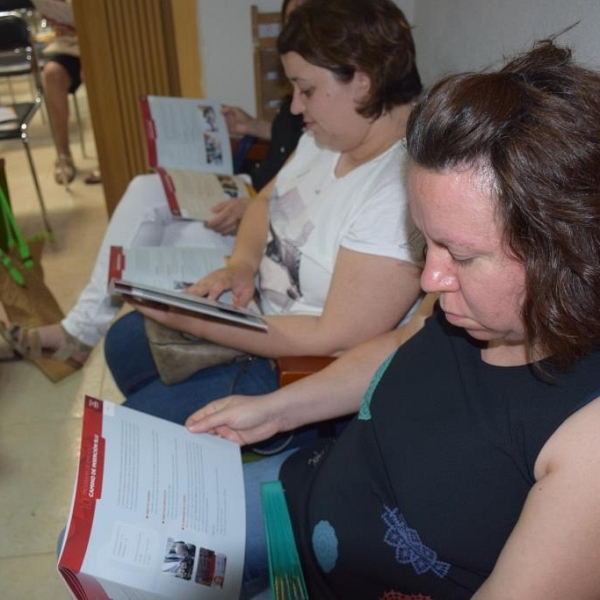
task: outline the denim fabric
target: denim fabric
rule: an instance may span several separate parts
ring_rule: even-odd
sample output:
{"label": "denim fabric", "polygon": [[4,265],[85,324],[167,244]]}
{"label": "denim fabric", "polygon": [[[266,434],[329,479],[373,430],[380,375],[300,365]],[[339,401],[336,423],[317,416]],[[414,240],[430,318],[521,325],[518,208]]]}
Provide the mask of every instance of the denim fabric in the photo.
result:
{"label": "denim fabric", "polygon": [[[269,360],[256,357],[242,359],[230,364],[221,365],[199,371],[183,382],[166,386],[160,379],[148,344],[142,315],[135,310],[115,322],[108,332],[105,342],[105,356],[116,383],[126,399],[123,405],[182,425],[190,415],[211,401],[234,394],[253,396],[269,393],[279,388],[278,374]],[[280,434],[252,448],[260,454],[270,455],[287,448],[298,447],[310,442],[323,433],[321,425],[310,425],[291,433]],[[350,419],[344,418],[329,424],[326,436],[339,435]]]}
{"label": "denim fabric", "polygon": [[296,450],[289,450],[280,454],[253,462],[244,465],[244,475],[246,506],[246,544],[242,594],[240,599],[272,598],[269,591],[269,581],[268,560],[260,492],[260,483],[278,480],[281,467],[286,458]]}
{"label": "denim fabric", "polygon": [[106,359],[118,387],[126,397],[125,406],[181,424],[194,412],[212,400],[233,394],[256,395],[268,393],[278,388],[278,376],[269,360],[255,357],[244,359],[228,364],[220,365],[199,371],[183,382],[166,386],[160,379],[148,345],[142,315],[133,311],[117,321],[108,332],[105,343],[105,351]]}

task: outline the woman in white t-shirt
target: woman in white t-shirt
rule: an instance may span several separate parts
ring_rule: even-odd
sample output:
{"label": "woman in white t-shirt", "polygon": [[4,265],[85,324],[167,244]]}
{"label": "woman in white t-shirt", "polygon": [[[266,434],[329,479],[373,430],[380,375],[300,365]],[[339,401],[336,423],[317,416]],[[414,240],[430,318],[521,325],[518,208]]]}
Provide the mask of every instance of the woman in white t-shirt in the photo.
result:
{"label": "woman in white t-shirt", "polygon": [[[410,27],[400,9],[390,0],[336,0],[324,2],[308,0],[291,15],[277,42],[284,68],[294,90],[291,112],[303,114],[306,130],[295,153],[278,175],[249,205],[242,220],[229,265],[209,275],[189,288],[190,293],[215,298],[228,289],[243,307],[258,293],[269,329],[267,333],[173,311],[165,311],[142,306],[113,325],[105,340],[106,358],[128,406],[178,422],[209,401],[232,392],[256,394],[277,388],[277,378],[268,359],[285,355],[339,355],[364,340],[396,327],[418,299],[420,267],[408,241],[412,233],[403,184],[405,155],[404,140],[407,119],[421,88]],[[252,358],[202,370],[180,384],[166,386],[161,382],[152,360],[144,330],[142,314],[172,328],[245,352]]]}

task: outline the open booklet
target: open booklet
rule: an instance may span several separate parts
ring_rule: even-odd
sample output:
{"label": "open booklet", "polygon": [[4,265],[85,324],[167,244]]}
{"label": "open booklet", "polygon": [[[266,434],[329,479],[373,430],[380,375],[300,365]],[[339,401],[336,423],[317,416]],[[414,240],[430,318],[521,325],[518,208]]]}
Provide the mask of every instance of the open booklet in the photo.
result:
{"label": "open booklet", "polygon": [[79,464],[71,507],[57,568],[76,600],[192,600],[238,598],[243,570],[245,539],[245,500],[240,448],[236,444],[214,436],[190,433],[182,426],[109,402],[86,396],[84,410]]}
{"label": "open booklet", "polygon": [[187,287],[212,271],[225,266],[226,258],[221,251],[213,248],[191,247],[142,247],[124,248],[115,246],[111,248],[109,268],[109,292],[115,293],[199,313],[207,316],[265,330],[268,326],[261,316],[257,304],[253,303],[247,308],[240,308],[233,305],[231,293],[222,294],[218,302],[183,292]]}
{"label": "open booklet", "polygon": [[176,217],[197,220],[209,220],[212,216],[211,207],[227,198],[247,197],[254,194],[252,187],[243,177],[234,175],[230,140],[225,120],[222,114],[220,105],[205,99],[193,99],[177,97],[143,96],[140,100],[149,164],[160,176],[171,212]]}

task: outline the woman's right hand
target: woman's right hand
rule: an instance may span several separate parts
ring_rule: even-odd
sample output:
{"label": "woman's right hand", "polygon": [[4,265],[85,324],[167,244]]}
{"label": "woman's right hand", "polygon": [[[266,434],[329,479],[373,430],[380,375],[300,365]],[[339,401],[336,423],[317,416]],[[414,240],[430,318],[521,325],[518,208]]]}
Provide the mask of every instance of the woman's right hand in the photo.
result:
{"label": "woman's right hand", "polygon": [[187,420],[185,424],[189,431],[195,433],[207,433],[219,436],[242,445],[253,444],[270,438],[280,432],[278,426],[278,419],[272,409],[272,399],[270,394],[262,396],[231,396],[211,402],[191,415]]}
{"label": "woman's right hand", "polygon": [[186,289],[186,293],[190,293],[202,297],[207,297],[213,300],[217,300],[222,293],[226,291],[231,290],[236,305],[243,307],[247,306],[254,296],[255,290],[254,277],[255,273],[248,265],[241,263],[233,263],[224,268],[216,270]]}

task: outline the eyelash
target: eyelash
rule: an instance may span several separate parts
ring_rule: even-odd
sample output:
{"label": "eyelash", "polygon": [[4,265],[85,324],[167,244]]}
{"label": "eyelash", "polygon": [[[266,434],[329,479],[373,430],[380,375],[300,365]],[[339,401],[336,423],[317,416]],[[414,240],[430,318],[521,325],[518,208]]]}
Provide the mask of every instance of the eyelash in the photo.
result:
{"label": "eyelash", "polygon": [[473,258],[459,259],[452,257],[452,260],[457,264],[462,267],[463,266],[467,266],[474,260]]}
{"label": "eyelash", "polygon": [[299,90],[300,94],[307,98],[309,98],[312,96],[314,89],[312,88],[310,88],[306,90]]}
{"label": "eyelash", "polygon": [[[470,264],[474,261],[474,257],[471,257],[463,259],[459,259],[455,257],[448,251],[448,253],[453,262],[459,266],[462,267],[468,266]],[[422,255],[424,261],[427,258],[428,246],[425,242],[422,249]]]}

